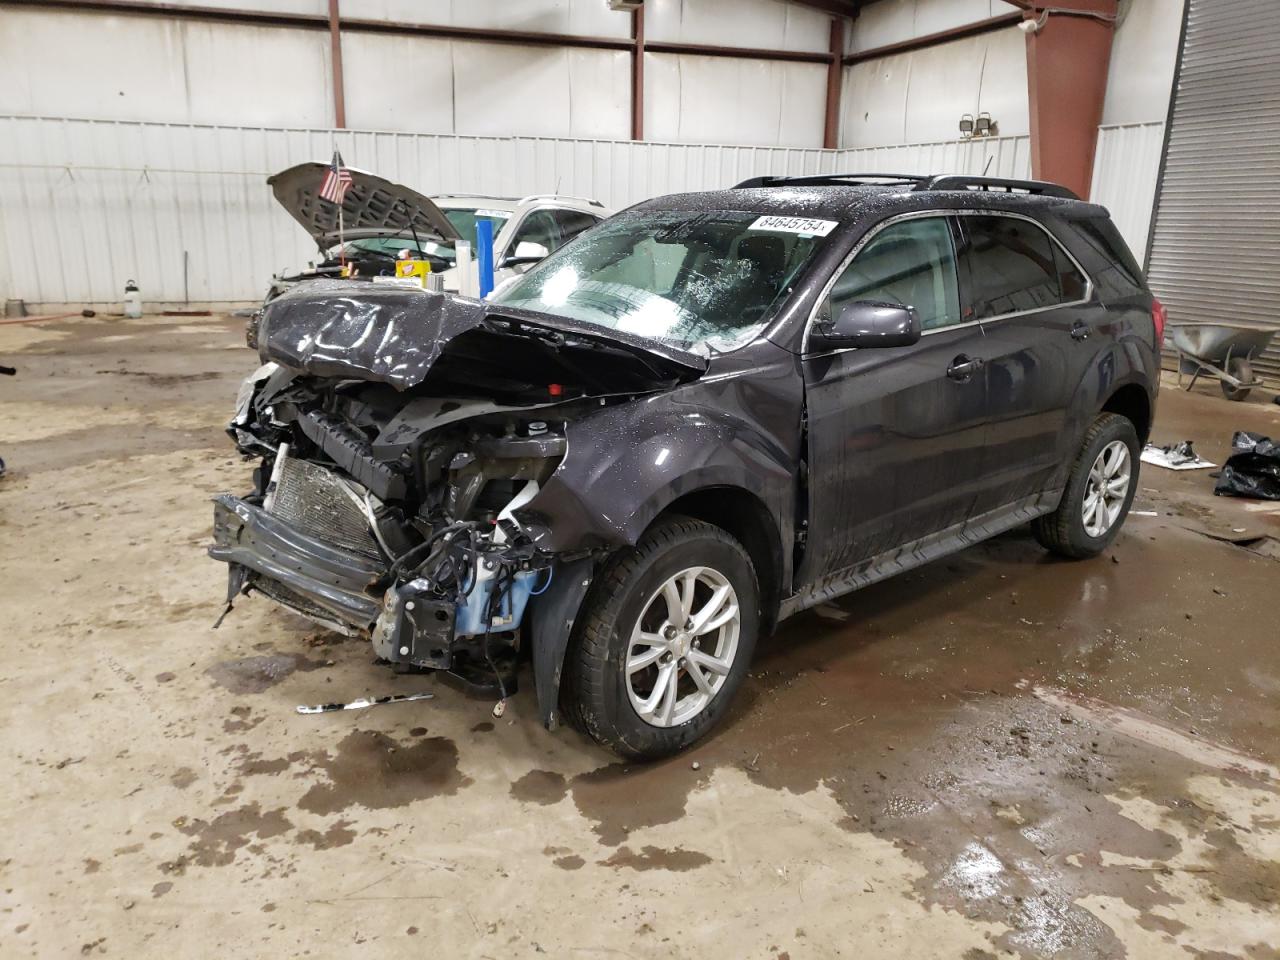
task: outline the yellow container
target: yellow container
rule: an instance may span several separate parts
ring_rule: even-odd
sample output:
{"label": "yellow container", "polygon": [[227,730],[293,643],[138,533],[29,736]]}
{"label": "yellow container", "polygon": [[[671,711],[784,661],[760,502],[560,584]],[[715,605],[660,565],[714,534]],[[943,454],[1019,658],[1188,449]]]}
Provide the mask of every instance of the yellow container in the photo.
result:
{"label": "yellow container", "polygon": [[403,279],[416,279],[425,289],[427,280],[427,276],[430,272],[430,263],[425,260],[418,260],[410,259],[396,261],[396,277]]}

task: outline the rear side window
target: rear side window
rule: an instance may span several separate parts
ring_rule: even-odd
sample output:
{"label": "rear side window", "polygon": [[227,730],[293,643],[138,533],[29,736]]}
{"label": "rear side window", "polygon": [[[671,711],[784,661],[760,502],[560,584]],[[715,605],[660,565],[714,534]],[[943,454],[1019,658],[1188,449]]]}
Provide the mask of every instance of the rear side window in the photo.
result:
{"label": "rear side window", "polygon": [[844,305],[858,301],[873,301],[915,307],[925,331],[960,323],[960,315],[954,247],[948,217],[929,217],[905,220],[882,229],[855,257],[832,287],[829,306],[831,316],[836,316]]}
{"label": "rear side window", "polygon": [[1067,226],[1085,249],[1075,251],[1086,264],[1104,300],[1127,298],[1145,292],[1145,285],[1141,270],[1114,224],[1109,218],[1095,217],[1081,217],[1067,221]]}
{"label": "rear side window", "polygon": [[962,218],[966,237],[964,257],[972,290],[974,316],[978,319],[1043,308],[1084,299],[1087,280],[1042,227],[1027,220],[998,216],[967,216]]}
{"label": "rear side window", "polygon": [[559,226],[562,243],[566,243],[571,239],[600,222],[598,218],[587,213],[575,210],[561,209],[555,211],[554,216]]}

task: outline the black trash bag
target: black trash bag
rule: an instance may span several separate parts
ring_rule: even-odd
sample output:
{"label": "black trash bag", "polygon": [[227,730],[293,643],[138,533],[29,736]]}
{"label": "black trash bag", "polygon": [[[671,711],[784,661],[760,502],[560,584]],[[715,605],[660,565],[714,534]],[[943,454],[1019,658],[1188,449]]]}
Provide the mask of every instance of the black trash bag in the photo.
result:
{"label": "black trash bag", "polygon": [[1222,469],[1214,489],[1215,494],[1220,495],[1272,500],[1280,500],[1280,444],[1261,434],[1245,431],[1237,431],[1232,438],[1232,454]]}

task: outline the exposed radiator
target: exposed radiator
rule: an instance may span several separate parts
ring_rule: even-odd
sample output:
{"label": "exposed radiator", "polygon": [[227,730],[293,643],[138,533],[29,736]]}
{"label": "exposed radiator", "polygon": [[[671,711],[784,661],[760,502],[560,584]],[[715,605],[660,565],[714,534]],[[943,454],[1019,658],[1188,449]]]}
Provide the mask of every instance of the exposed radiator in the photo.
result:
{"label": "exposed radiator", "polygon": [[383,556],[371,531],[360,495],[352,484],[327,468],[285,455],[276,475],[276,488],[267,511],[301,531],[333,545],[375,559]]}

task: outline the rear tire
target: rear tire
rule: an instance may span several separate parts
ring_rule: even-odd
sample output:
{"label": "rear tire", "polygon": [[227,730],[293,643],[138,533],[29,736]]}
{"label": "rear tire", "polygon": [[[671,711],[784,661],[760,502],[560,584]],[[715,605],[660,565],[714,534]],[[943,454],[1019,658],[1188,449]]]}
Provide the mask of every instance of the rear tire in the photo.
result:
{"label": "rear tire", "polygon": [[[1236,357],[1231,359],[1226,369],[1227,373],[1239,380],[1246,382],[1252,382],[1254,378],[1251,364],[1247,358]],[[1225,380],[1220,380],[1220,385],[1225,398],[1231,401],[1242,401],[1251,393],[1251,388],[1245,387],[1236,387]]]}
{"label": "rear tire", "polygon": [[749,666],[759,628],[759,588],[750,558],[739,542],[718,527],[682,516],[659,519],[634,548],[621,550],[609,560],[591,587],[566,657],[561,706],[567,721],[602,745],[628,759],[654,759],[677,753],[706,734],[724,715]]}
{"label": "rear tire", "polygon": [[[1096,418],[1087,431],[1071,469],[1061,502],[1055,511],[1033,521],[1032,531],[1039,543],[1051,552],[1074,560],[1096,556],[1112,543],[1125,519],[1137,488],[1140,448],[1133,422],[1118,414],[1103,413]],[[1121,490],[1120,477],[1125,480]]]}

